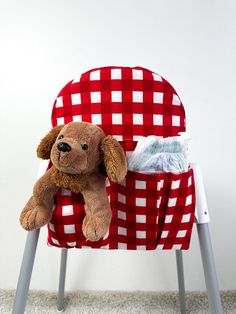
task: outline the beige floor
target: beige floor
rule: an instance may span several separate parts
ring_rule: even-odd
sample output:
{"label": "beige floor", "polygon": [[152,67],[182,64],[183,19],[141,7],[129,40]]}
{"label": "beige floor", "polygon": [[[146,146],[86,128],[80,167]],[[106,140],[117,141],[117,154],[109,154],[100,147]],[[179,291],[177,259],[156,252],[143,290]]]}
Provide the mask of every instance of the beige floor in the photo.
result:
{"label": "beige floor", "polygon": [[[66,308],[65,313],[74,314],[74,313],[85,314],[140,314],[146,314],[163,313],[168,314],[179,313],[178,294],[174,293],[138,292],[87,292],[66,293]],[[26,311],[25,313],[38,313],[42,314],[47,313],[56,313],[56,293],[44,291],[31,291],[28,299]],[[187,293],[187,299],[188,313],[198,314],[209,313],[207,299],[206,295],[203,293]],[[10,290],[0,290],[0,313],[3,314],[11,313],[14,295],[14,291]],[[228,291],[226,292],[222,292],[222,298],[224,309],[224,314],[236,314],[236,291]]]}

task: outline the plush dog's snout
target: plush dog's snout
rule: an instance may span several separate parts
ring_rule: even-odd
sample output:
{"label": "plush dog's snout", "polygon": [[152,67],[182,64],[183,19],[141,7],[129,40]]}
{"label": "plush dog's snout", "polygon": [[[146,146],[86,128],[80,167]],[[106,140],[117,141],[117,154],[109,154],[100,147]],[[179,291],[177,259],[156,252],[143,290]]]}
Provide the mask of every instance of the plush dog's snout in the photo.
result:
{"label": "plush dog's snout", "polygon": [[63,143],[59,143],[57,147],[58,147],[58,150],[63,152],[67,152],[71,151],[71,146],[69,144],[62,142]]}

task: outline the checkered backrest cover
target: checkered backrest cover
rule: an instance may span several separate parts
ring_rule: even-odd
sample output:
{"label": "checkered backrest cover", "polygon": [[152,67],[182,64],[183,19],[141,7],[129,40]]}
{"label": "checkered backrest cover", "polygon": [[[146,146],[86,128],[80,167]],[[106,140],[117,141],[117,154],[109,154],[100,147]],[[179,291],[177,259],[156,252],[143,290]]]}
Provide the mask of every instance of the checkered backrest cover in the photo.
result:
{"label": "checkered backrest cover", "polygon": [[[104,238],[97,242],[86,241],[81,231],[81,227],[84,216],[84,202],[82,196],[63,189],[58,192],[55,199],[55,206],[51,222],[48,225],[48,244],[60,247],[123,249],[188,249],[194,220],[195,198],[193,172],[191,168],[185,173],[176,175],[171,173],[153,174],[145,174],[129,171],[124,181],[116,184],[106,180],[107,191],[111,206],[113,216],[109,232]],[[179,132],[185,131],[185,114],[183,106],[174,88],[161,76],[149,70],[139,67],[104,67],[91,70],[83,74],[77,79],[70,81],[61,91],[55,101],[52,112],[52,127],[74,121],[84,121],[93,123],[101,127],[107,135],[111,133],[120,143],[126,152],[134,150],[138,139],[143,136],[154,135],[162,137],[177,136]]]}

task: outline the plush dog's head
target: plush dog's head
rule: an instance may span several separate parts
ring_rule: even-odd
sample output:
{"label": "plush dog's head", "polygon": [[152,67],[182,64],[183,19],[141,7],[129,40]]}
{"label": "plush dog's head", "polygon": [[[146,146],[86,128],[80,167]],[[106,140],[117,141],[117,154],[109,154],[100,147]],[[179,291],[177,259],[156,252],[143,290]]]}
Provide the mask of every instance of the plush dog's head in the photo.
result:
{"label": "plush dog's head", "polygon": [[103,160],[109,178],[114,182],[122,180],[125,176],[127,171],[127,161],[123,150],[119,143],[110,135],[106,136],[105,135],[102,129],[95,125],[85,122],[71,122],[63,126],[58,126],[52,129],[41,141],[37,149],[37,156],[43,159],[51,159],[53,164],[59,171],[70,174],[87,174],[96,171]]}

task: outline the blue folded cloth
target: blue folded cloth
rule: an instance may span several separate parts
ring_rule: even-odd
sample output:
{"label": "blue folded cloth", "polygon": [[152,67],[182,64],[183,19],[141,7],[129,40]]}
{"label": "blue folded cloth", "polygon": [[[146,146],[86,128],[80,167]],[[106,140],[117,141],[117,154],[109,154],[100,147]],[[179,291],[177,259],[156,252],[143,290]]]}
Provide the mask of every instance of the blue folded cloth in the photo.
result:
{"label": "blue folded cloth", "polygon": [[137,143],[136,147],[134,151],[128,155],[128,169],[133,171],[145,173],[152,173],[171,172],[176,174],[188,171],[187,150],[187,142],[190,138],[186,133],[182,132],[179,136],[165,138],[161,138],[152,135],[147,137],[142,137]]}

